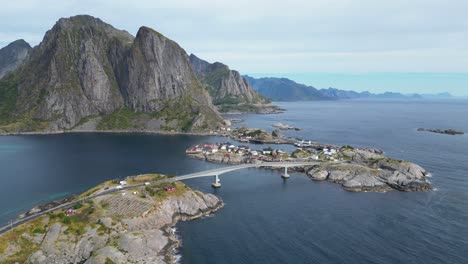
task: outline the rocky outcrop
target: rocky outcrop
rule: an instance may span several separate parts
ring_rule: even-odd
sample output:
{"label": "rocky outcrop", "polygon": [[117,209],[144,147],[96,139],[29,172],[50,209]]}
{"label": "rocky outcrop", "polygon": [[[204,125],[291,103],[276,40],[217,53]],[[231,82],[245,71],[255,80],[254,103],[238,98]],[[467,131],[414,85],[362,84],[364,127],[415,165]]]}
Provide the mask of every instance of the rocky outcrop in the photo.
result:
{"label": "rocky outcrop", "polygon": [[421,167],[413,163],[405,161],[391,159],[382,155],[380,151],[369,149],[353,149],[349,147],[342,147],[339,154],[349,160],[346,162],[324,162],[319,166],[308,170],[307,175],[315,180],[327,180],[333,182],[342,184],[343,188],[350,191],[367,191],[380,192],[394,189],[402,191],[426,191],[431,189],[431,185],[426,178],[427,172]]}
{"label": "rocky outcrop", "polygon": [[453,129],[432,129],[422,128],[418,128],[417,131],[423,131],[435,133],[450,135],[463,135],[464,133],[464,131]]}
{"label": "rocky outcrop", "polygon": [[146,129],[146,125],[154,120],[163,120],[162,128],[179,131],[189,131],[216,128],[222,121],[208,94],[197,79],[185,52],[180,46],[150,28],[142,27],[135,38],[126,31],[119,30],[91,16],[82,15],[59,20],[46,34],[42,42],[32,50],[30,57],[22,66],[0,81],[0,103],[4,103],[7,107],[0,107],[0,124],[13,131],[45,130],[49,131],[68,130],[94,117],[113,116],[101,119],[106,125],[97,125],[96,129]]}
{"label": "rocky outcrop", "polygon": [[32,49],[30,45],[24,40],[20,39],[13,42],[9,44],[0,50],[0,79],[4,77],[8,73],[16,69],[29,57],[31,49]]}
{"label": "rocky outcrop", "polygon": [[244,112],[258,112],[263,110],[261,109],[272,108],[267,99],[257,93],[252,87],[247,80],[240,75],[238,71],[230,70],[228,66],[218,62],[210,63],[199,58],[192,53],[189,58],[192,66],[199,80],[206,85],[208,90],[213,98],[213,102],[223,112],[238,110]]}
{"label": "rocky outcrop", "polygon": [[[178,246],[179,242],[171,229],[178,221],[191,220],[211,213],[222,207],[223,203],[216,196],[195,191],[180,183],[175,183],[176,191],[168,193],[160,186],[150,186],[138,188],[115,194],[104,195],[82,204],[71,216],[65,216],[63,211],[51,213],[19,227],[9,233],[3,234],[0,238],[12,240],[5,249],[0,248],[0,262],[11,263],[19,262],[24,263],[103,263],[172,263],[174,259],[173,249]],[[101,192],[104,186],[99,186]]]}
{"label": "rocky outcrop", "polygon": [[285,136],[278,130],[273,130],[271,134],[273,136],[271,137],[278,138],[282,138]]}

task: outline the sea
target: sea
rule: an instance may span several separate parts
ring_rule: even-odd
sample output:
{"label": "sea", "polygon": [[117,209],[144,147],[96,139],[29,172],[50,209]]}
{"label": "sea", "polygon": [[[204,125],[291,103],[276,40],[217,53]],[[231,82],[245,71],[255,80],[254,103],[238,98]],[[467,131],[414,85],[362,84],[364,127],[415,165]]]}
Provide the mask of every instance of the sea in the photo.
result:
{"label": "sea", "polygon": [[[280,114],[227,116],[246,120],[233,125],[262,128],[272,132],[272,124],[279,122],[303,128],[299,131],[282,131],[285,136],[333,144],[378,148],[388,156],[417,163],[428,171],[434,190],[426,192],[353,193],[343,190],[339,184],[313,181],[303,174],[293,173],[289,179],[283,181],[279,172],[262,169],[248,169],[235,171],[221,175],[222,188],[211,189],[212,178],[198,178],[185,181],[190,187],[219,196],[226,205],[215,214],[197,220],[178,223],[175,229],[183,244],[176,252],[181,263],[423,263],[468,263],[468,134],[455,136],[416,131],[418,127],[431,128],[452,128],[468,131],[468,100],[452,99],[447,100],[354,100],[274,103],[287,110]],[[0,137],[0,224],[4,225],[35,205],[80,193],[105,180],[146,173],[158,173],[177,175],[210,169],[222,166],[188,158],[184,152],[187,147],[204,142],[226,142],[227,138],[181,135],[76,133],[72,134],[7,136]],[[292,150],[292,146],[278,145],[274,148]],[[261,144],[250,148],[264,148]]]}

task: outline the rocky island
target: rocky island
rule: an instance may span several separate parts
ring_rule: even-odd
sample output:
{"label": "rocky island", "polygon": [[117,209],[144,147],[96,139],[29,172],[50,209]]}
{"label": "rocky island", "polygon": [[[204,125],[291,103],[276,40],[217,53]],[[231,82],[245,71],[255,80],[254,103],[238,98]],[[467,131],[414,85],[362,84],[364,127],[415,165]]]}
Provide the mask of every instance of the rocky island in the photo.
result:
{"label": "rocky island", "polygon": [[[213,195],[193,190],[180,182],[171,183],[167,182],[118,191],[74,204],[71,208],[50,212],[0,235],[0,263],[160,263],[171,263],[175,262],[173,251],[180,243],[175,236],[172,228],[177,221],[195,219],[214,212],[223,206],[223,202]],[[120,186],[118,181],[107,181],[79,196],[84,197],[105,191]],[[165,176],[153,174],[147,174],[126,179],[125,184],[136,184],[161,179]]]}
{"label": "rocky island", "polygon": [[[261,149],[254,149],[247,145],[237,146],[231,143],[209,143],[197,145],[188,149],[186,153],[191,157],[209,162],[232,164],[239,164],[273,162],[298,162],[311,161],[318,162],[320,165],[291,168],[293,170],[304,173],[312,179],[319,181],[325,180],[341,184],[345,190],[359,192],[382,192],[391,190],[408,191],[426,191],[432,188],[426,177],[428,173],[422,167],[407,161],[397,160],[384,156],[382,151],[374,149],[362,148],[354,148],[350,146],[337,146],[321,145],[317,143],[304,147],[298,148],[291,153],[269,147]],[[280,169],[272,167],[270,169]]]}
{"label": "rocky island", "polygon": [[301,130],[301,128],[296,127],[289,125],[281,123],[276,123],[272,124],[272,126],[278,128],[282,130]]}
{"label": "rocky island", "polygon": [[422,128],[418,128],[417,131],[423,131],[435,133],[450,135],[463,135],[464,133],[464,131],[452,129],[434,129]]}

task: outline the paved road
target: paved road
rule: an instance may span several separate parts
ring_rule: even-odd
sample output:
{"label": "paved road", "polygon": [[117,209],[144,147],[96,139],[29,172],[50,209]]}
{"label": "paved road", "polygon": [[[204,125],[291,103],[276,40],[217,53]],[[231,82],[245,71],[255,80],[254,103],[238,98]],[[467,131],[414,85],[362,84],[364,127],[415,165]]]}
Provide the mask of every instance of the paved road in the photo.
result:
{"label": "paved road", "polygon": [[[319,162],[263,162],[265,163],[251,164],[245,164],[233,166],[229,166],[211,170],[204,171],[196,173],[188,174],[175,177],[149,182],[152,184],[156,184],[166,182],[180,181],[193,178],[204,177],[219,175],[224,173],[241,169],[257,167],[291,167],[308,166],[312,166],[320,164]],[[130,189],[138,187],[145,186],[142,182],[141,184],[129,185],[125,186],[121,189],[113,188],[87,197],[72,201],[44,211],[31,215],[15,221],[6,226],[0,228],[0,235],[15,227],[25,223],[53,211],[69,208],[75,205],[75,204],[101,196],[109,194],[123,190]]]}

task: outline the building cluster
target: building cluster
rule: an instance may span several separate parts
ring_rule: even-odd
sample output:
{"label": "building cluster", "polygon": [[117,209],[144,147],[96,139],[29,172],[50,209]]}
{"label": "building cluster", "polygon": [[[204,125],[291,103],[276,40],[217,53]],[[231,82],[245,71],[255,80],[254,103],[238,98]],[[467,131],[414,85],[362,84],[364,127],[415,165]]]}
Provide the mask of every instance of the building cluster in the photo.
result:
{"label": "building cluster", "polygon": [[220,127],[218,130],[214,130],[210,131],[210,134],[215,134],[213,135],[221,134],[225,134],[227,132],[231,132],[231,127],[225,126],[227,127],[222,126],[224,127]]}
{"label": "building cluster", "polygon": [[274,149],[270,147],[259,150],[255,150],[246,145],[242,145],[238,146],[228,142],[224,143],[207,143],[190,147],[186,151],[187,154],[213,154],[218,153],[231,154],[235,154],[243,156],[248,156],[251,158],[262,160],[275,160],[276,157],[282,158],[289,155],[287,153],[279,149]]}
{"label": "building cluster", "polygon": [[188,154],[197,154],[201,153],[206,154],[213,154],[218,152],[235,153],[243,155],[248,155],[251,151],[249,146],[238,146],[234,145],[229,142],[225,142],[227,143],[207,143],[199,145],[196,145],[192,147],[187,149],[186,152]]}

